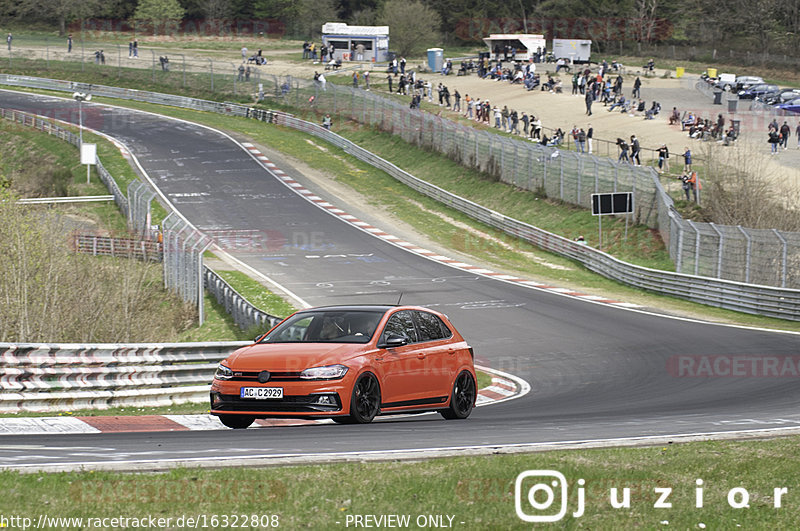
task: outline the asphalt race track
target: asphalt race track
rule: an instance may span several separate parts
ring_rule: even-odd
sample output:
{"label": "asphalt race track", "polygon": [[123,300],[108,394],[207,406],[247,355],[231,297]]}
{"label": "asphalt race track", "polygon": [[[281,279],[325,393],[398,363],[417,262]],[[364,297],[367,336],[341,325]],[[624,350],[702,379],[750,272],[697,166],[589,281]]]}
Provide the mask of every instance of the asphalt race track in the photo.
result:
{"label": "asphalt race track", "polygon": [[[467,421],[444,421],[437,415],[382,419],[368,426],[326,425],[198,432],[4,436],[0,442],[0,467],[21,467],[54,464],[236,458],[414,449],[428,449],[715,432],[800,426],[800,390],[796,376],[758,376],[764,366],[781,369],[789,359],[797,370],[800,335],[707,324],[612,307],[467,273],[411,253],[351,226],[301,197],[269,173],[238,144],[206,128],[138,112],[89,104],[84,106],[84,124],[118,139],[127,146],[170,201],[197,227],[218,236],[235,231],[263,231],[268,237],[265,249],[237,254],[239,259],[292,291],[311,305],[347,303],[393,303],[403,291],[403,303],[431,306],[447,314],[474,348],[480,363],[517,375],[530,383],[532,391],[520,399],[477,409]],[[0,90],[0,105],[78,123],[77,103],[73,101]],[[714,377],[681,374],[679,368],[696,369],[703,362],[713,367]],[[303,178],[287,167],[281,168],[302,182]],[[730,357],[746,357],[734,367]]]}

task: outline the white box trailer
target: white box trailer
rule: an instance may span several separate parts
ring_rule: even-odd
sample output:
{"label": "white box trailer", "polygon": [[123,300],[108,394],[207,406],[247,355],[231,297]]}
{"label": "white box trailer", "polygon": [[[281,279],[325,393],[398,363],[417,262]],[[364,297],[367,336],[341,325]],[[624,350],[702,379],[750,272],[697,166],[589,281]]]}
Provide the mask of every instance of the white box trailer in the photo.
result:
{"label": "white box trailer", "polygon": [[540,53],[543,60],[546,49],[546,42],[544,35],[532,34],[492,34],[488,37],[482,39],[487,45],[491,54],[491,58],[495,59],[495,53],[499,50],[501,60],[503,57],[503,50],[506,45],[513,47],[516,51],[515,59],[526,61],[533,59],[536,52]]}
{"label": "white box trailer", "polygon": [[552,52],[556,60],[561,59],[567,59],[574,63],[589,63],[591,55],[591,40],[575,39],[553,39],[552,44]]}

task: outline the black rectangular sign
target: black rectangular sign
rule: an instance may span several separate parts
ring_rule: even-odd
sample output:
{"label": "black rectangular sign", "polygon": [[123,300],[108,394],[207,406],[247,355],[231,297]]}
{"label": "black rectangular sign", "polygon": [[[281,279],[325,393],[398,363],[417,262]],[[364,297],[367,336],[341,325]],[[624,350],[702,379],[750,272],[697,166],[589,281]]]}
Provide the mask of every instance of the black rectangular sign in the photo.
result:
{"label": "black rectangular sign", "polygon": [[592,194],[592,215],[598,215],[626,214],[634,212],[633,195],[631,192],[623,192],[621,193],[604,193]]}

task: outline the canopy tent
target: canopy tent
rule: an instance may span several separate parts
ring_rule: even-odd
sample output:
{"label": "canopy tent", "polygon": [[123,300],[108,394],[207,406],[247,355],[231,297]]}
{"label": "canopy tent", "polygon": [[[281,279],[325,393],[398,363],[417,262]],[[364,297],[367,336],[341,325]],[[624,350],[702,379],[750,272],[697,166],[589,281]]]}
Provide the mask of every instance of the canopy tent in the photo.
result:
{"label": "canopy tent", "polygon": [[546,42],[544,35],[534,34],[491,34],[490,36],[482,39],[489,48],[490,52],[494,53],[498,46],[501,52],[506,45],[510,46],[516,49],[516,59],[521,60],[531,60],[538,51],[543,56],[546,50]]}

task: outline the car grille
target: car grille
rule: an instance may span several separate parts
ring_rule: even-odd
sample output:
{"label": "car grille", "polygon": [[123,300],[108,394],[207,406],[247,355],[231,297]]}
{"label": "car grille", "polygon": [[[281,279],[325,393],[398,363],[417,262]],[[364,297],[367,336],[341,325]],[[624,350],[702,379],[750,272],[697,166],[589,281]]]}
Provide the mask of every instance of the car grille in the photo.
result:
{"label": "car grille", "polygon": [[[301,372],[274,372],[270,371],[270,382],[275,382],[279,381],[283,382],[290,381],[304,381],[300,376]],[[234,371],[234,376],[227,381],[237,381],[258,382],[258,376],[261,371]]]}
{"label": "car grille", "polygon": [[311,403],[320,395],[286,396],[278,400],[263,400],[243,399],[236,395],[230,395],[222,394],[218,395],[219,401],[215,403],[215,392],[211,396],[212,409],[216,411],[228,411],[232,412],[241,411],[302,413],[327,412],[341,411],[341,402],[337,394],[335,395],[336,405],[329,405]]}

